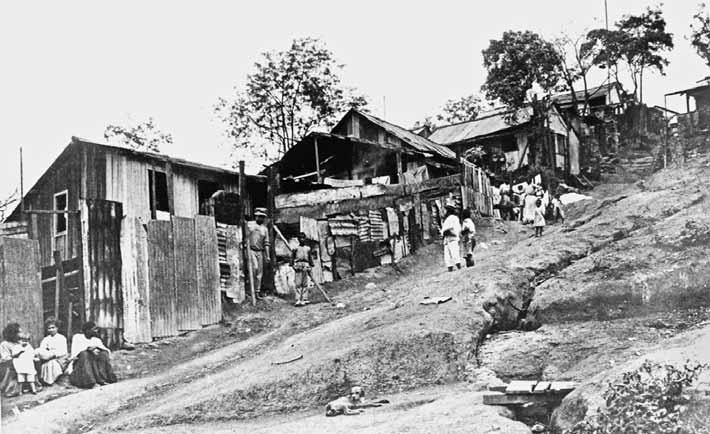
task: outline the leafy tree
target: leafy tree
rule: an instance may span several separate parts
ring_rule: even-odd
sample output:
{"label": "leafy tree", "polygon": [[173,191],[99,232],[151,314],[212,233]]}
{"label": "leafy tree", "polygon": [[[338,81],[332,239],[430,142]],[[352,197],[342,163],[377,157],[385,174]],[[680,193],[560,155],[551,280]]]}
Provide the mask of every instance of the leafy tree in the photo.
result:
{"label": "leafy tree", "polygon": [[131,126],[113,125],[109,125],[105,128],[104,137],[108,142],[132,148],[133,149],[158,153],[161,152],[161,146],[165,144],[173,144],[172,134],[163,132],[156,126],[153,118],[149,117],[146,121],[138,122]]}
{"label": "leafy tree", "polygon": [[226,133],[233,141],[236,149],[266,160],[272,159],[284,153],[311,130],[318,127],[331,127],[337,119],[337,115],[352,107],[363,108],[368,104],[363,96],[355,94],[353,90],[342,85],[340,75],[343,65],[336,62],[332,53],[319,40],[311,38],[294,39],[288,50],[264,52],[255,66],[254,72],[248,75],[244,89],[236,89],[235,94],[228,98],[220,98],[215,108],[216,113],[226,125]]}
{"label": "leafy tree", "polygon": [[478,114],[485,107],[480,97],[476,95],[469,95],[456,99],[449,99],[444,105],[441,113],[437,115],[437,120],[450,124],[468,121],[475,119]]}
{"label": "leafy tree", "polygon": [[[549,121],[549,112],[551,104],[551,94],[564,88],[561,56],[555,46],[542,38],[539,34],[529,31],[505,31],[501,40],[491,40],[488,48],[483,51],[484,65],[488,73],[483,89],[490,100],[499,100],[512,110],[508,116],[512,120],[518,117],[518,109],[529,106],[533,107],[530,122],[533,127],[533,136],[529,146],[529,160],[534,164],[541,163],[555,168],[554,154],[548,134],[543,133]],[[542,161],[546,154],[548,162]]]}
{"label": "leafy tree", "polygon": [[512,108],[522,107],[530,102],[529,93],[536,87],[548,94],[559,86],[562,79],[561,62],[560,56],[553,44],[544,40],[539,34],[529,31],[505,31],[501,40],[491,40],[489,47],[482,51],[484,64],[488,74],[483,88],[490,100],[498,100]]}
{"label": "leafy tree", "polygon": [[596,48],[595,64],[604,67],[615,67],[615,74],[618,80],[618,70],[616,66],[621,62],[628,68],[634,88],[634,94],[638,96],[640,102],[643,102],[643,78],[645,70],[654,69],[664,75],[664,68],[670,63],[663,54],[674,47],[672,35],[666,31],[666,22],[660,8],[652,9],[648,7],[645,12],[639,15],[627,15],[615,24],[616,28],[611,30],[601,29],[591,30],[588,34],[589,46]]}
{"label": "leafy tree", "polygon": [[581,81],[583,92],[583,99],[584,105],[581,111],[583,115],[586,114],[589,104],[590,97],[587,77],[590,70],[595,67],[594,60],[596,56],[595,45],[590,43],[585,33],[574,38],[567,34],[563,34],[553,42],[559,55],[562,76],[567,88],[570,92],[573,104],[573,110],[578,111],[578,101],[576,89],[577,83]]}
{"label": "leafy tree", "polygon": [[710,15],[708,12],[706,4],[703,3],[698,6],[698,10],[693,17],[693,22],[691,25],[691,34],[690,36],[691,44],[700,56],[706,63],[706,65],[710,67]]}
{"label": "leafy tree", "polygon": [[679,368],[669,364],[662,364],[646,360],[637,370],[624,373],[620,382],[610,383],[604,395],[606,406],[595,415],[576,424],[567,434],[644,434],[648,433],[671,434],[688,434],[706,432],[705,427],[683,420],[683,413],[690,403],[690,399],[685,392],[698,378],[701,372],[709,366],[689,362]]}

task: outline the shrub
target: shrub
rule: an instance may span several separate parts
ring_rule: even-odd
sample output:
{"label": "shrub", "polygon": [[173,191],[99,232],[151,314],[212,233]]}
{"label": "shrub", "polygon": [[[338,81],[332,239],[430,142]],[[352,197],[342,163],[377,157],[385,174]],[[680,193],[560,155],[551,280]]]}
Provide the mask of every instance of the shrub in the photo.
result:
{"label": "shrub", "polygon": [[695,434],[701,431],[683,422],[681,416],[690,402],[690,397],[684,393],[685,389],[696,381],[702,370],[708,366],[687,361],[681,369],[669,364],[662,364],[646,360],[638,369],[625,373],[619,382],[610,383],[604,395],[606,407],[600,409],[597,414],[582,421],[569,430],[567,434],[646,434],[650,433],[669,434]]}

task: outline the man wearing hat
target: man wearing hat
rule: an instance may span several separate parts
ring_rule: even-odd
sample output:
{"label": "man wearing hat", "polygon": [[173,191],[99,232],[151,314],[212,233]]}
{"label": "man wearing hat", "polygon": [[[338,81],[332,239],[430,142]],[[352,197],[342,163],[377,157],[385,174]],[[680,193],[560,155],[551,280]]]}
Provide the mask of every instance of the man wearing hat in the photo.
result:
{"label": "man wearing hat", "polygon": [[452,203],[447,203],[445,206],[447,216],[442,226],[441,230],[444,241],[444,262],[449,271],[454,271],[454,267],[461,269],[461,263],[459,243],[459,238],[461,231],[461,226],[459,218],[456,213],[456,208]]}
{"label": "man wearing hat", "polygon": [[249,233],[249,246],[252,268],[253,279],[255,292],[260,293],[264,268],[264,263],[269,261],[269,249],[270,243],[268,230],[265,224],[267,213],[265,208],[256,208],[254,214],[256,225]]}

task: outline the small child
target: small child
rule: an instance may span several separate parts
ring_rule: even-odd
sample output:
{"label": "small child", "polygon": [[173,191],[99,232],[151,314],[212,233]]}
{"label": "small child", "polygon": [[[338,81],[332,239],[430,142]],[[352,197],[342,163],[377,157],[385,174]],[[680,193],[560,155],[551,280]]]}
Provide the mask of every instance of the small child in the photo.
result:
{"label": "small child", "polygon": [[542,205],[542,200],[538,198],[535,204],[536,206],[534,210],[534,218],[533,225],[535,229],[535,237],[539,237],[542,236],[544,228],[546,224],[544,213],[545,215],[545,211]]}
{"label": "small child", "polygon": [[564,224],[565,216],[563,209],[559,194],[554,197],[552,201],[553,211],[553,217],[556,223],[559,219]]}
{"label": "small child", "polygon": [[13,355],[13,365],[18,377],[19,389],[21,394],[23,393],[25,384],[29,384],[32,393],[37,395],[36,384],[35,386],[36,374],[35,361],[38,359],[33,348],[30,343],[30,335],[27,333],[21,333],[18,337],[21,350],[14,354]]}
{"label": "small child", "polygon": [[475,265],[473,253],[476,243],[475,237],[476,231],[475,225],[471,217],[472,214],[470,209],[465,209],[462,216],[463,218],[461,234],[461,239],[463,254],[467,267],[471,267]]}
{"label": "small child", "polygon": [[302,306],[310,303],[308,299],[309,298],[308,281],[311,270],[314,264],[311,255],[311,248],[306,243],[306,236],[302,231],[298,236],[299,246],[293,250],[291,265],[295,272],[295,287],[296,297],[295,306]]}

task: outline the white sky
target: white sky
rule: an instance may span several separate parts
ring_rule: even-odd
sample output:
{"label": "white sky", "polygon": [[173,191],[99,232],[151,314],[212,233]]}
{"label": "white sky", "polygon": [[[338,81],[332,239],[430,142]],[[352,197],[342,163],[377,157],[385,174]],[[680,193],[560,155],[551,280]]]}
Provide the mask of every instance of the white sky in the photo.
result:
{"label": "white sky", "polygon": [[[105,124],[153,116],[160,127],[173,135],[175,144],[164,153],[218,165],[226,164],[229,152],[221,136],[221,127],[214,119],[212,108],[218,96],[229,95],[233,86],[242,82],[261,51],[287,48],[291,38],[309,36],[321,38],[346,66],[344,81],[371,97],[373,113],[382,116],[386,97],[386,119],[406,127],[438,110],[447,99],[478,92],[485,77],[481,54],[491,38],[499,38],[503,31],[531,29],[551,38],[564,29],[574,35],[586,27],[603,27],[604,0],[378,1],[337,2],[333,1],[139,1],[125,0],[111,3],[92,1],[1,2],[0,10],[0,144],[4,155],[0,160],[0,197],[4,197],[19,186],[18,146],[23,145],[25,157],[25,189],[32,185],[74,135],[101,141]],[[647,103],[663,105],[663,93],[689,86],[710,73],[687,41],[689,23],[698,1],[675,0],[663,8],[676,44],[667,76],[651,75],[644,85]],[[653,2],[641,0],[608,0],[610,24],[626,13],[638,13]]]}

